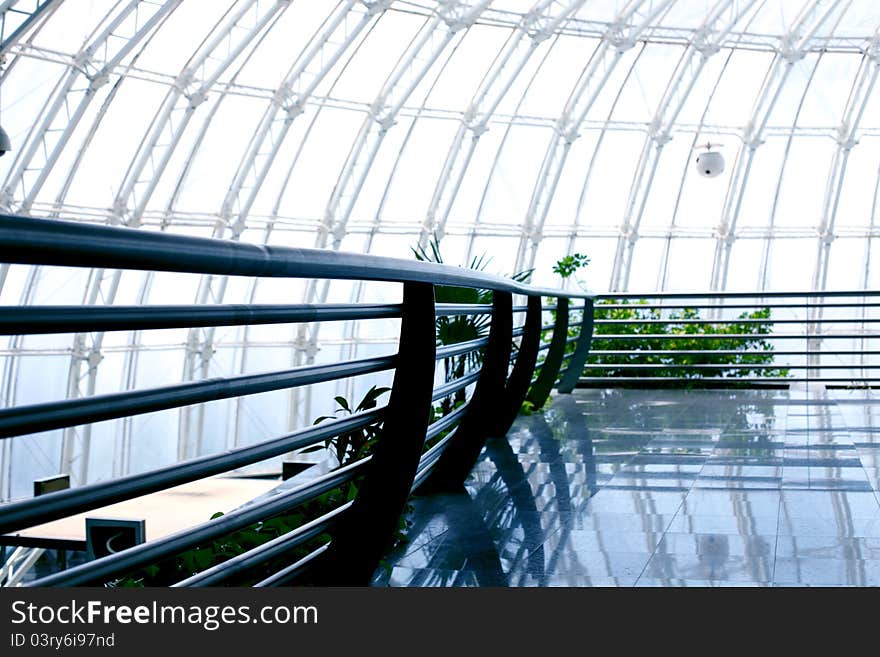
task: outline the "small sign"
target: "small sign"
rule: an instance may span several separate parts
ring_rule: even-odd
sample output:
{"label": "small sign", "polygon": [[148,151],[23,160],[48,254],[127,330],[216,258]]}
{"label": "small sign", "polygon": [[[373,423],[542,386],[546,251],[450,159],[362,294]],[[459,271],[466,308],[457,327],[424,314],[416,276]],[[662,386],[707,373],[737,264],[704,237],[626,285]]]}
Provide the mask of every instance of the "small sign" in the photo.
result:
{"label": "small sign", "polygon": [[68,489],[70,488],[70,476],[67,474],[61,474],[34,480],[33,485],[33,493],[35,497],[50,493]]}
{"label": "small sign", "polygon": [[87,551],[89,559],[95,559],[119,552],[145,542],[145,520],[101,518],[86,518],[86,529]]}

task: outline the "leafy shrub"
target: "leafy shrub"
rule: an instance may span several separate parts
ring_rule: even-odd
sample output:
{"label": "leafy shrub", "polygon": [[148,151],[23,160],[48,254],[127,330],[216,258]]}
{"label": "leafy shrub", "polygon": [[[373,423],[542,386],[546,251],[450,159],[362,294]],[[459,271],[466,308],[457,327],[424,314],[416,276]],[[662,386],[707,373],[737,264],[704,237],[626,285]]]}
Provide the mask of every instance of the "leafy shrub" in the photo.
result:
{"label": "leafy shrub", "polygon": [[[784,368],[756,367],[774,364],[773,345],[763,337],[771,334],[773,325],[770,307],[742,313],[733,322],[715,323],[711,320],[683,322],[679,320],[702,320],[697,309],[687,308],[672,312],[665,319],[658,308],[640,308],[648,303],[645,299],[632,302],[625,300],[605,299],[595,306],[595,320],[615,320],[635,323],[599,324],[595,326],[591,351],[632,351],[625,355],[589,355],[583,375],[587,377],[631,378],[645,376],[696,379],[703,378],[786,377],[789,371]],[[648,364],[658,366],[651,369],[625,368],[591,368],[590,363],[607,365]],[[602,335],[637,335],[644,334],[644,339],[603,338]],[[736,351],[745,353],[674,353],[655,353],[668,351],[693,352]],[[697,364],[709,366],[701,369],[689,369],[683,366]],[[642,320],[664,321],[654,324],[637,324]],[[711,338],[695,338],[696,334],[718,336]],[[672,339],[651,336],[677,336]],[[618,306],[614,308],[602,308],[610,305]]]}
{"label": "leafy shrub", "polygon": [[[619,324],[596,324],[594,328],[591,351],[629,351],[629,354],[589,355],[582,376],[632,379],[647,376],[691,379],[760,377],[783,378],[788,376],[789,370],[783,367],[765,367],[774,363],[773,345],[763,337],[772,333],[773,324],[770,307],[742,313],[732,322],[716,323],[711,320],[702,321],[698,310],[687,307],[664,316],[658,308],[647,308],[647,300],[603,299],[594,308],[594,320],[619,320]],[[591,261],[585,254],[575,253],[561,258],[553,267],[554,273],[566,280]],[[581,313],[573,312],[569,319],[568,338],[579,337]],[[590,365],[655,365],[657,368],[590,368]],[[644,335],[644,339],[602,338],[603,335]],[[567,342],[565,354],[571,354],[576,348],[576,342]],[[542,333],[542,343],[549,339],[551,331]],[[746,352],[742,353],[695,353],[719,351]],[[659,323],[638,324],[643,320],[652,320]],[[685,367],[691,365],[704,365],[697,369]],[[671,351],[688,353],[657,353]],[[530,407],[523,412],[534,412]]]}
{"label": "leafy shrub", "polygon": [[[325,442],[324,446],[318,445],[305,449],[303,453],[313,452],[324,448],[328,449],[332,447],[338,463],[343,466],[365,457],[371,452],[381,430],[382,422],[378,421],[361,428],[329,438]],[[327,420],[334,419],[340,414],[351,415],[376,408],[379,397],[391,390],[387,387],[372,386],[354,409],[352,410],[348,401],[340,395],[334,398],[338,406],[333,416],[321,416],[314,421],[315,425]]]}
{"label": "leafy shrub", "polygon": [[553,272],[559,275],[564,279],[567,279],[580,269],[585,267],[590,263],[590,259],[587,255],[578,253],[565,256],[556,262],[553,268]]}
{"label": "leafy shrub", "polygon": [[[487,337],[490,329],[491,317],[488,313],[479,315],[462,315],[438,317],[436,321],[437,346],[446,346]],[[435,288],[435,303],[489,305],[493,302],[492,290],[438,285]],[[483,352],[478,349],[465,354],[444,359],[444,375],[446,383],[455,380],[478,368],[482,362]],[[427,248],[420,246],[411,249],[415,257],[419,261],[444,264],[438,240],[435,236],[429,243]],[[465,391],[461,390],[454,395],[441,400],[440,407],[444,416],[465,402]],[[483,254],[472,258],[466,267],[475,271],[485,271],[491,260]],[[515,273],[511,278],[520,282],[525,282],[530,278],[532,271]]]}

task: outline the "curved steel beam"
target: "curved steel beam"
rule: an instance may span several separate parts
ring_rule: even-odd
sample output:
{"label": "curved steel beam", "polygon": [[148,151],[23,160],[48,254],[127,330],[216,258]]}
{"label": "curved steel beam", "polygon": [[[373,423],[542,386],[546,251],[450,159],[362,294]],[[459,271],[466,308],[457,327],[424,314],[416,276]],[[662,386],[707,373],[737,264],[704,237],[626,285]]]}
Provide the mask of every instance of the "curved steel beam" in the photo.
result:
{"label": "curved steel beam", "polygon": [[[347,0],[341,3],[295,62],[276,91],[226,195],[215,230],[215,237],[222,237],[227,229],[231,232],[227,238],[237,242],[246,226],[251,207],[261,189],[293,122],[301,113],[315,90],[346,52],[353,47],[364,29],[376,23],[376,18],[386,10],[389,0],[357,1]],[[193,379],[199,366],[204,377],[215,350],[214,344],[215,328],[193,329],[187,339],[184,367],[184,380]],[[207,276],[202,278],[196,296],[196,303],[218,302],[224,298],[228,281],[225,276]],[[189,416],[194,409],[184,409],[181,417],[182,445],[189,442],[186,438],[193,426],[199,443],[203,424],[203,406],[197,409],[199,420],[193,425]],[[278,214],[278,207],[286,181],[263,236],[263,243],[267,243]],[[238,444],[238,420],[232,442]],[[247,351],[243,348],[241,367],[245,366]],[[257,280],[252,283],[250,295],[255,295]],[[320,112],[319,108],[307,132]],[[294,390],[291,394],[294,398],[300,391]],[[238,411],[242,410],[242,402],[238,401]],[[296,159],[288,172],[288,180]],[[340,72],[330,89],[341,76]]]}
{"label": "curved steel beam", "polygon": [[[850,92],[838,131],[837,146],[831,166],[823,206],[822,216],[817,231],[817,251],[813,282],[813,290],[826,290],[831,247],[835,237],[834,231],[841,193],[847,170],[847,166],[852,148],[858,144],[858,132],[863,116],[880,73],[880,27],[875,32],[862,60],[861,65]],[[821,353],[821,339],[811,341],[808,360],[811,365],[818,365]],[[818,327],[824,314],[824,307],[818,306],[809,309],[809,319]],[[866,261],[870,254],[866,252]]]}
{"label": "curved steel beam", "polygon": [[108,82],[111,74],[123,59],[152,34],[157,26],[179,5],[181,0],[168,0],[162,5],[142,0],[131,0],[117,12],[109,14],[102,23],[104,27],[94,32],[84,47],[74,58],[67,73],[59,80],[39,120],[35,122],[4,182],[0,198],[0,206],[8,210],[16,205],[19,212],[28,213],[68,142],[98,90]]}
{"label": "curved steel beam", "polygon": [[[470,262],[473,256],[474,244],[483,219],[488,197],[496,175],[500,169],[499,164],[509,140],[514,124],[510,121],[505,127],[504,132],[496,149],[488,174],[475,214],[474,221],[471,228],[465,254],[461,261],[462,265]],[[534,72],[525,84],[514,110],[514,114],[518,115],[540,73],[544,68],[556,42],[555,40],[545,51]]]}
{"label": "curved steel beam", "polygon": [[520,271],[532,268],[538,246],[543,236],[543,227],[571,146],[578,137],[578,132],[592,106],[625,52],[634,46],[644,31],[671,8],[674,0],[629,0],[606,33],[577,82],[554,128],[554,134],[549,143],[533,191],[522,229],[515,270]]}
{"label": "curved steel beam", "polygon": [[[326,248],[328,239],[332,238],[331,248],[338,249],[346,232],[349,218],[375,158],[389,129],[395,125],[400,110],[443,53],[462,32],[470,28],[492,0],[479,0],[475,2],[462,2],[455,0],[437,8],[436,13],[425,22],[409,44],[373,102],[356,138],[333,190],[325,210],[316,241],[316,247]],[[312,363],[317,352],[317,335],[321,325],[317,324],[309,327],[299,327],[296,340],[306,346],[296,356],[305,355],[305,363]],[[321,303],[327,298],[329,281],[318,282],[313,280],[308,283],[305,294],[305,303]]]}
{"label": "curved steel beam", "polygon": [[646,136],[622,221],[612,270],[611,291],[626,290],[632,262],[632,255],[647,202],[665,145],[671,140],[673,127],[691,91],[703,72],[709,59],[720,50],[721,45],[747,12],[751,10],[759,0],[750,0],[740,3],[733,0],[719,0],[712,8],[706,18],[694,34],[694,38],[684,53],[667,85],[667,89],[654,114],[649,131]]}
{"label": "curved steel beam", "polygon": [[[94,392],[98,364],[102,361],[101,351],[104,335],[101,331],[90,336],[92,345],[85,348],[86,334],[77,334],[72,355],[68,395],[71,399],[82,395],[78,382],[83,378],[79,370],[87,364],[88,383],[86,393],[91,396]],[[71,469],[74,462],[79,462],[78,479],[82,484],[87,481],[88,452],[90,444],[91,425],[66,429],[61,462],[67,464],[65,472]],[[113,303],[120,276],[118,271],[108,276],[103,271],[93,272],[90,285],[95,288],[86,292],[87,299],[94,299],[88,303]],[[117,423],[117,438],[115,447],[114,470],[127,473],[129,465],[132,423],[130,418],[126,418]],[[134,384],[139,353],[132,348],[126,359],[123,378],[124,389],[129,389]],[[220,93],[202,128],[202,136],[226,94]],[[119,87],[117,82],[107,100],[106,108]],[[198,148],[198,142],[187,160],[189,166]],[[236,76],[251,58],[253,50],[240,66]],[[139,340],[141,332],[132,332],[130,340]],[[72,451],[77,442],[82,453],[77,455]],[[152,282],[152,276],[144,278],[144,288]],[[144,298],[147,289],[142,289],[138,296]],[[66,195],[70,180],[60,194]],[[177,190],[185,177],[181,176]],[[181,442],[186,443],[186,432]],[[101,116],[94,125],[99,125]]]}
{"label": "curved steel beam", "polygon": [[[309,123],[305,130],[291,162],[285,166],[286,175],[275,196],[275,200],[267,220],[262,240],[264,244],[268,243],[270,237],[280,216],[280,208],[304,149],[316,124],[326,105],[318,104],[313,112]],[[292,429],[310,420],[310,390],[293,389],[290,394],[288,417],[288,428]],[[291,367],[302,365],[305,355],[315,356],[316,351],[307,355],[310,347],[306,340],[304,327],[297,325],[291,338],[294,345]],[[363,43],[377,23],[373,21],[362,39],[354,44],[344,64],[336,74],[329,87],[328,94],[332,96],[337,85],[354,59]],[[259,283],[256,279],[252,284],[251,295],[255,294],[256,288]],[[242,367],[244,366],[245,354],[242,355]],[[208,336],[206,340],[212,340],[212,336]],[[210,283],[215,284],[212,276]],[[304,398],[304,404],[299,402]]]}
{"label": "curved steel beam", "polygon": [[753,109],[751,118],[742,131],[742,145],[737,155],[726,196],[723,213],[717,229],[716,250],[712,274],[711,289],[717,290],[725,288],[731,249],[736,237],[736,226],[756,150],[764,141],[763,137],[765,128],[794,64],[805,56],[810,44],[820,30],[827,22],[840,19],[851,3],[851,0],[835,0],[825,5],[818,3],[809,3],[795,19],[788,33],[781,41],[768,74]]}
{"label": "curved steel beam", "polygon": [[275,17],[289,7],[291,0],[240,0],[237,7],[222,18],[205,41],[176,78],[175,84],[168,92],[137,153],[129,166],[114,202],[113,213],[118,222],[130,226],[139,226],[146,206],[196,109],[207,99],[207,95],[220,77],[263,31]]}
{"label": "curved steel beam", "polygon": [[459,34],[471,26],[492,0],[480,0],[472,3],[452,2],[438,7],[436,15],[425,23],[411,42],[371,106],[369,114],[362,125],[328,202],[316,242],[316,247],[323,248],[331,236],[334,248],[338,248],[345,233],[349,218],[374,160],[387,132],[396,122],[398,113],[417,86],[446,49]]}
{"label": "curved steel beam", "polygon": [[770,258],[774,241],[773,232],[776,226],[776,219],[782,187],[791,149],[802,110],[822,59],[821,53],[817,58],[808,78],[793,118],[791,129],[786,139],[786,144],[783,157],[779,167],[779,172],[773,200],[771,207],[768,226],[770,231],[770,237],[764,241],[761,264],[759,272],[759,289],[766,290],[770,272]]}
{"label": "curved steel beam", "polygon": [[[418,242],[424,246],[433,234],[442,239],[448,218],[480,138],[488,129],[488,122],[541,43],[556,31],[560,25],[582,6],[585,0],[575,0],[566,4],[554,13],[556,0],[540,0],[524,15],[519,26],[510,36],[501,52],[494,60],[464,112],[456,134],[450,146],[424,220]],[[464,146],[468,131],[471,135],[470,141]]]}
{"label": "curved steel beam", "polygon": [[813,290],[825,289],[827,276],[830,248],[835,236],[834,231],[840,197],[851,149],[858,144],[858,130],[880,73],[880,27],[875,32],[870,44],[863,58],[859,73],[854,81],[838,130],[837,147],[832,164],[825,196],[821,221],[818,227],[817,260],[814,275]]}
{"label": "curved steel beam", "polygon": [[221,210],[222,218],[231,224],[233,234],[241,232],[257,195],[294,120],[304,111],[305,105],[319,85],[369,24],[385,11],[391,0],[377,0],[370,2],[359,0],[347,0],[338,4],[319,31],[295,61],[275,93],[273,100],[262,117],[226,195]]}
{"label": "curved steel beam", "polygon": [[18,43],[27,35],[37,30],[57,8],[61,0],[6,0],[0,7],[0,59],[4,56],[14,44]]}
{"label": "curved steel beam", "polygon": [[[268,28],[290,5],[291,0],[242,0],[223,16],[178,76],[175,85],[168,91],[160,109],[129,168],[114,202],[113,215],[116,221],[131,226],[139,226],[146,206],[192,118],[220,77]],[[182,445],[188,446],[187,433],[183,429],[189,426],[187,408],[181,415]],[[178,452],[179,458],[185,458],[190,450],[186,447]],[[191,151],[187,163],[191,163],[195,152]],[[201,353],[214,353],[208,349],[202,349]],[[203,123],[203,131],[209,122]]]}

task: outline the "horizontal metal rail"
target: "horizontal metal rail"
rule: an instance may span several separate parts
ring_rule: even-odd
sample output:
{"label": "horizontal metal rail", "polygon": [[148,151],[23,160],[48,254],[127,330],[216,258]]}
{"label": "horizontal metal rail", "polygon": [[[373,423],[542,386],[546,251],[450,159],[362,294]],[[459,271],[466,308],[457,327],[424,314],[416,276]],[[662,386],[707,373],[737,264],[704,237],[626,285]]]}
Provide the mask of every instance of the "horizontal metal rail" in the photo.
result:
{"label": "horizontal metal rail", "polygon": [[[731,334],[723,333],[709,334],[687,333],[655,334],[604,334],[598,333],[594,335],[594,343],[606,340],[679,340],[683,339],[710,340],[741,339],[757,339],[764,340],[787,339],[814,340],[837,339],[865,339],[880,338],[880,333],[875,334],[867,333],[830,333],[790,334],[769,333],[765,334]],[[814,324],[820,322],[808,322]]]}
{"label": "horizontal metal rail", "polygon": [[588,299],[594,296],[586,293],[540,288],[483,272],[440,264],[325,249],[311,249],[252,244],[223,240],[56,220],[45,220],[6,215],[0,215],[4,230],[0,232],[0,262],[12,264],[34,264],[239,276],[301,278],[426,283],[434,285],[472,287],[516,294]]}
{"label": "horizontal metal rail", "polygon": [[157,411],[188,405],[301,386],[387,370],[395,367],[396,357],[391,356],[297,368],[285,371],[225,378],[213,378],[200,381],[127,392],[92,396],[85,398],[43,403],[0,410],[0,438],[37,432]]}
{"label": "horizontal metal rail", "polygon": [[426,435],[426,440],[430,440],[457,423],[465,413],[468,407],[468,403],[466,402],[438,420],[429,425]]}
{"label": "horizontal metal rail", "polygon": [[875,323],[880,322],[880,318],[823,318],[819,320],[786,318],[778,319],[733,318],[725,319],[679,319],[595,319],[595,325],[668,325],[672,326],[679,325],[711,325],[715,326],[732,324],[741,325],[794,324],[852,324]]}
{"label": "horizontal metal rail", "polygon": [[[542,311],[547,311],[556,312],[558,308],[554,305],[544,305],[541,307]],[[568,314],[577,311],[581,311],[585,308],[570,305],[568,309]],[[597,294],[595,298],[600,298]]]}
{"label": "horizontal metal rail", "polygon": [[[95,585],[160,564],[177,555],[291,510],[359,478],[355,499],[333,510],[309,510],[317,516],[283,535],[178,582],[176,586],[208,586],[248,576],[280,561],[282,568],[256,585],[271,586],[291,581],[319,560],[337,565],[335,571],[324,568],[321,581],[357,582],[364,583],[380,561],[383,542],[395,526],[408,494],[436,472],[443,485],[459,485],[476,460],[483,440],[510,427],[486,420],[497,404],[516,409],[533,386],[546,395],[560,380],[561,361],[570,358],[579,370],[586,355],[593,324],[582,313],[594,306],[592,294],[536,287],[514,280],[447,265],[335,251],[261,245],[177,235],[159,231],[0,215],[0,264],[179,273],[220,277],[231,276],[395,282],[403,285],[403,303],[381,304],[55,305],[0,307],[0,335],[14,336],[374,320],[398,320],[397,354],[275,371],[207,379],[0,409],[0,438],[10,438],[268,392],[394,371],[388,405],[309,426],[252,444],[113,479],[0,505],[0,534],[6,534],[242,468],[369,429],[378,446],[361,459],[289,489],[283,483],[271,493],[208,522],[39,579],[33,586]],[[575,355],[535,364],[542,311],[555,311],[555,322],[543,328],[559,334],[553,344],[579,342]],[[454,344],[437,344],[437,326],[455,316],[476,316],[489,335]],[[491,292],[492,304],[435,303],[436,287],[465,287]],[[475,369],[432,389],[437,360],[464,359]],[[457,407],[429,425],[433,402],[455,395]],[[302,546],[312,547],[318,538],[325,543],[291,565],[283,565]],[[581,312],[581,334],[569,335],[568,316]],[[514,295],[525,296],[528,304],[513,306]],[[515,329],[511,314],[527,314]],[[579,308],[568,302],[576,297],[584,302]],[[511,371],[507,354],[517,363]]]}
{"label": "horizontal metal rail", "polygon": [[451,439],[455,430],[454,428],[449,434],[444,437],[422,455],[419,466],[419,472],[422,472],[432,465],[440,456],[445,446]]}
{"label": "horizontal metal rail", "polygon": [[[782,378],[770,377],[713,377],[685,378],[679,380],[694,383],[722,383],[759,384],[785,387],[792,383],[833,383],[850,384],[880,381],[880,377],[824,377],[820,379],[808,377],[786,377]],[[633,385],[637,386],[641,383],[659,383],[679,381],[677,377],[662,376],[658,377],[643,376],[628,378],[621,377],[610,379],[606,377],[590,377],[582,376],[579,381],[579,385],[595,384],[601,383],[609,387],[624,385]]]}
{"label": "horizontal metal rail", "polygon": [[490,340],[486,337],[439,347],[436,349],[436,360],[467,354],[473,352],[486,346]]}
{"label": "horizontal metal rail", "polygon": [[[734,369],[803,370],[880,369],[880,364],[873,365],[869,364],[841,364],[837,365],[823,364],[814,364],[762,363],[729,363],[707,364],[649,363],[622,363],[618,364],[608,363],[588,363],[585,367],[585,371],[596,369],[640,369],[703,370]],[[756,355],[769,353],[767,352],[752,352]]]}
{"label": "horizontal metal rail", "polygon": [[217,518],[165,537],[136,546],[34,581],[30,586],[79,586],[101,581],[135,570],[246,527],[257,522],[292,510],[304,503],[355,478],[372,457],[365,458],[314,479],[308,483],[273,496],[266,500],[237,509]]}
{"label": "horizontal metal rail", "polygon": [[762,309],[770,306],[774,309],[787,309],[802,310],[806,308],[811,309],[844,308],[880,308],[880,303],[836,302],[817,302],[808,300],[803,303],[775,303],[771,304],[763,303],[714,305],[714,303],[662,304],[639,303],[635,304],[598,304],[595,308],[603,310],[679,310],[683,309],[720,310],[736,309],[740,310],[753,309]]}
{"label": "horizontal metal rail", "polygon": [[478,369],[469,373],[462,377],[453,380],[443,384],[434,389],[432,397],[432,402],[454,394],[459,391],[476,382],[480,375],[481,370]]}
{"label": "horizontal metal rail", "polygon": [[455,435],[458,428],[454,429],[423,454],[420,460],[416,475],[411,486],[411,493],[416,491],[428,478],[437,464],[443,452],[447,445]]}
{"label": "horizontal metal rail", "polygon": [[880,296],[880,291],[876,290],[841,291],[824,290],[826,291],[766,291],[744,292],[722,291],[690,292],[619,293],[598,294],[592,295],[597,301],[621,299],[734,299],[758,299],[771,298],[776,299],[809,298],[872,297]]}
{"label": "horizontal metal rail", "polygon": [[[688,384],[728,382],[783,385],[794,383],[851,383],[872,381],[871,372],[880,368],[870,360],[880,352],[871,341],[880,336],[876,327],[880,319],[869,311],[880,307],[880,291],[838,291],[807,292],[700,292],[596,295],[594,324],[599,328],[593,337],[590,363],[585,363],[581,384],[597,385],[602,383],[628,385],[682,381]],[[742,317],[730,311],[761,308],[771,311],[767,317]],[[698,316],[679,318],[660,314],[688,308]],[[736,327],[755,327],[757,331],[750,333]],[[749,359],[759,359],[766,362],[749,363]],[[651,376],[662,371],[666,376]],[[644,317],[649,310],[654,316]],[[695,362],[679,362],[684,358]]]}
{"label": "horizontal metal rail", "polygon": [[[611,356],[657,357],[662,356],[720,356],[753,355],[767,353],[777,356],[807,356],[813,352],[805,350],[774,350],[770,353],[752,349],[748,350],[656,350],[652,349],[643,351],[625,350],[590,350],[591,357]],[[822,349],[821,354],[825,356],[863,356],[880,355],[880,351],[858,350],[828,350]]]}
{"label": "horizontal metal rail", "polygon": [[315,322],[324,321],[359,320],[401,317],[401,305],[345,304],[305,305],[230,305],[176,305],[106,306],[60,306],[0,307],[0,335],[21,335],[124,330],[139,330]]}
{"label": "horizontal metal rail", "polygon": [[214,454],[149,471],[56,492],[7,504],[0,508],[0,534],[10,533],[24,528],[144,495],[226,472],[317,444],[331,437],[363,428],[381,420],[385,407],[314,425],[267,441]]}
{"label": "horizontal metal rail", "polygon": [[492,310],[491,304],[447,304],[439,303],[435,305],[436,314],[438,317],[455,316],[482,315],[491,314]]}
{"label": "horizontal metal rail", "polygon": [[330,544],[326,544],[319,547],[293,564],[284,568],[273,575],[255,584],[256,588],[281,586],[294,580],[319,557],[329,549]]}
{"label": "horizontal metal rail", "polygon": [[204,587],[218,584],[238,575],[244,574],[256,567],[281,556],[324,533],[352,506],[353,502],[348,502],[291,531],[254,548],[172,585],[174,587]]}

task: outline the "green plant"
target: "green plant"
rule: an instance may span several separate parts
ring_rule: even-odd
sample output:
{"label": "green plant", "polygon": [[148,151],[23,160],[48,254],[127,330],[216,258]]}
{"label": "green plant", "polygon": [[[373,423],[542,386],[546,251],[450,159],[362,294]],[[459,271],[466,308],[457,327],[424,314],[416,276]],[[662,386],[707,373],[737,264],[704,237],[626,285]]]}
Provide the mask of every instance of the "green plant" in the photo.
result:
{"label": "green plant", "polygon": [[587,266],[590,262],[590,258],[584,254],[578,253],[565,256],[557,261],[553,268],[553,272],[559,275],[564,279],[566,279],[573,275],[576,271]]}
{"label": "green plant", "polygon": [[[569,278],[579,270],[589,265],[590,259],[587,255],[580,253],[574,253],[560,258],[553,267],[553,272],[559,275],[564,280]],[[575,312],[569,315],[569,327],[567,333],[568,338],[574,338],[580,335],[581,312]],[[531,402],[524,402],[521,412],[528,415],[535,413],[542,413],[544,408],[535,408]],[[576,349],[576,342],[570,341],[566,343],[564,354],[570,354]],[[546,343],[552,335],[552,330],[548,330],[541,333],[541,342]],[[547,304],[556,304],[558,300],[554,297],[549,297],[545,300]],[[546,352],[542,352],[539,356],[538,362],[542,363],[546,357]],[[552,309],[551,314],[554,325],[557,317],[556,311]]]}
{"label": "green plant", "polygon": [[[377,421],[362,428],[326,439],[324,446],[318,445],[303,450],[303,454],[324,448],[328,449],[332,447],[338,463],[342,466],[360,459],[368,455],[374,445],[382,426],[382,421]],[[376,408],[378,400],[382,395],[390,391],[389,387],[378,387],[374,385],[367,392],[362,399],[353,410],[347,399],[341,396],[333,397],[338,407],[333,415],[320,416],[314,421],[315,425],[327,420],[336,418],[340,413],[346,415],[362,412]]]}
{"label": "green plant", "polygon": [[[202,545],[197,546],[125,575],[107,584],[111,588],[128,587],[168,586],[255,548],[296,528],[344,502],[339,489],[329,492],[299,507],[293,512],[258,522]],[[254,569],[245,577],[230,584],[242,585],[252,584],[264,578],[285,565],[307,554],[319,544],[329,540],[329,535],[323,534],[285,555],[284,561],[276,559]],[[218,512],[211,516],[212,520],[222,517],[224,513]]]}
{"label": "green plant", "polygon": [[[768,367],[774,363],[773,345],[762,337],[772,333],[773,324],[769,307],[742,313],[733,322],[717,323],[710,320],[702,321],[699,312],[692,308],[685,308],[664,317],[659,309],[640,307],[648,305],[646,300],[631,302],[627,300],[605,299],[595,306],[594,320],[617,320],[617,324],[595,324],[591,351],[630,352],[588,357],[583,376],[591,377],[635,378],[643,376],[697,379],[706,377],[719,378],[765,377],[776,378],[789,376],[789,369]],[[562,258],[552,267],[555,273],[566,279],[591,262],[585,254],[575,253]],[[568,338],[579,337],[581,318],[573,312],[569,319]],[[638,368],[589,367],[598,364],[605,366],[642,364],[657,366],[649,370]],[[641,335],[646,336],[639,341],[628,338],[603,338],[602,335]],[[568,341],[564,353],[569,354],[575,350],[576,342]],[[542,343],[547,341],[551,331],[542,333]],[[524,409],[524,412],[534,412],[539,409]],[[638,323],[650,319],[653,323]],[[699,368],[687,367],[700,364]]]}
{"label": "green plant", "polygon": [[[452,403],[451,407],[447,411],[442,403],[433,407],[432,405],[429,420],[429,425],[441,419],[449,413],[461,407],[466,402],[463,400],[457,400]],[[436,435],[425,441],[424,447],[424,451],[426,451],[442,440],[447,435],[453,431],[455,427],[451,427],[440,432]]]}
{"label": "green plant", "polygon": [[[590,368],[590,364],[615,365],[645,364],[657,366],[650,369],[648,376],[693,379],[708,377],[738,378],[749,377],[784,377],[789,374],[786,368],[766,367],[774,362],[773,345],[763,337],[771,334],[773,325],[769,307],[739,314],[736,321],[719,323],[708,320],[702,321],[697,309],[687,308],[662,316],[660,309],[640,307],[648,304],[646,300],[631,302],[626,300],[606,299],[595,306],[595,320],[618,320],[618,324],[597,324],[594,329],[592,351],[624,351],[628,353],[589,356],[584,371],[586,377],[631,378],[645,376],[645,369],[621,367]],[[605,335],[641,335],[646,336],[641,339],[601,337]],[[687,367],[693,365],[703,366],[698,369]],[[638,323],[650,319],[652,324]]]}
{"label": "green plant", "polygon": [[[437,342],[438,346],[450,345],[482,338],[488,335],[491,322],[490,314],[480,315],[457,315],[449,317],[443,316],[437,318],[436,323]],[[435,303],[488,305],[492,303],[492,290],[439,285],[435,287]],[[444,375],[447,382],[460,378],[481,364],[483,355],[479,349],[466,354],[444,359]],[[444,262],[437,237],[432,237],[427,247],[419,246],[411,248],[415,258],[420,261],[443,264]],[[444,415],[451,412],[458,403],[464,402],[464,391],[460,391],[455,395],[440,401]],[[483,254],[472,258],[466,267],[475,271],[485,271],[492,259]],[[519,282],[527,282],[533,270],[515,273],[511,278]]]}

